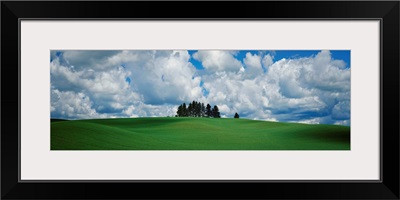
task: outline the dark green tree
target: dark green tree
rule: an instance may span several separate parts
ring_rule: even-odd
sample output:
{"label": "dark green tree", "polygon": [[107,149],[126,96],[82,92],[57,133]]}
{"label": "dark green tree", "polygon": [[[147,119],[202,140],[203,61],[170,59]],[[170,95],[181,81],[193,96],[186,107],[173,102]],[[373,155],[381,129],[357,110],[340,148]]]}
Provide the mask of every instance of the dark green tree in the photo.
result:
{"label": "dark green tree", "polygon": [[[196,102],[198,101],[194,101],[189,103],[188,107],[186,107],[186,103],[184,103],[178,106],[177,111],[175,116],[178,117],[208,117],[221,118],[220,114],[219,109],[217,105],[214,105],[214,107],[211,107],[208,103],[207,106],[204,106],[204,103]],[[236,112],[235,117],[235,119],[237,114]]]}
{"label": "dark green tree", "polygon": [[206,110],[206,116],[208,117],[212,117],[212,113],[211,106],[208,104],[207,103]]}
{"label": "dark green tree", "polygon": [[196,111],[195,114],[196,112],[196,117],[201,117],[201,103],[200,102],[196,102],[195,111]]}
{"label": "dark green tree", "polygon": [[205,117],[206,115],[206,109],[204,103],[201,103],[201,117]]}
{"label": "dark green tree", "polygon": [[188,106],[188,116],[191,117],[193,116],[193,106],[191,102],[190,102]]}
{"label": "dark green tree", "polygon": [[214,118],[220,118],[220,113],[217,105],[216,104],[212,110],[212,114]]}
{"label": "dark green tree", "polygon": [[197,102],[193,101],[192,104],[192,117],[196,117],[197,113],[196,112],[196,106]]}
{"label": "dark green tree", "polygon": [[238,113],[235,113],[234,118],[239,118],[239,117]]}
{"label": "dark green tree", "polygon": [[183,112],[182,106],[183,108],[182,104],[180,105],[179,106],[177,110],[177,115],[175,116],[180,117],[184,116],[183,115],[183,113],[182,110]]}
{"label": "dark green tree", "polygon": [[188,115],[188,111],[185,103],[183,103],[182,108],[182,115],[183,117],[187,117]]}

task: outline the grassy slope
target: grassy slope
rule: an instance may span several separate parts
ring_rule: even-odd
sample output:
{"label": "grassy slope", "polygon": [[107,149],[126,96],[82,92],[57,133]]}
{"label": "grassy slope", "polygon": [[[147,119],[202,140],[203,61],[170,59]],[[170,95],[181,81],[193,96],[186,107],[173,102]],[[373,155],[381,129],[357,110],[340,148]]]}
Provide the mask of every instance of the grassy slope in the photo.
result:
{"label": "grassy slope", "polygon": [[181,118],[129,118],[127,119],[107,119],[64,121],[51,122],[51,150],[61,150],[65,149],[72,150],[156,150],[267,150],[350,150],[350,127],[331,125],[313,125],[290,123],[282,123],[240,119]]}

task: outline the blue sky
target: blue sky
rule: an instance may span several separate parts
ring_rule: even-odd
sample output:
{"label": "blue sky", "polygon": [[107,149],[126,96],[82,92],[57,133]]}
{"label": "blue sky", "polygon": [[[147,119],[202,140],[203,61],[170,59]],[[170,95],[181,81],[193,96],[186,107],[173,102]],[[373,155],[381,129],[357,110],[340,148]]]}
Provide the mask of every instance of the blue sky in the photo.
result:
{"label": "blue sky", "polygon": [[76,50],[52,50],[50,57],[51,81],[51,117],[72,119],[128,117],[143,117],[174,116],[178,105],[184,102],[198,101],[219,106],[222,117],[232,117],[236,111],[242,118],[275,121],[350,125],[350,50],[193,50],[186,51],[152,50],[107,51],[99,50],[82,51]]}

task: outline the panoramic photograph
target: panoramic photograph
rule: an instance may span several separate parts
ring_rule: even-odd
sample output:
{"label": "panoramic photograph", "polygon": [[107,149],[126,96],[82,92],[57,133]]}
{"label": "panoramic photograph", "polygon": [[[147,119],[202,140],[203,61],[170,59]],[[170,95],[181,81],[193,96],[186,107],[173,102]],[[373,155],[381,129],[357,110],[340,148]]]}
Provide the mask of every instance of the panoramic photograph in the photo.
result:
{"label": "panoramic photograph", "polygon": [[50,50],[50,124],[51,150],[350,150],[350,129],[351,125],[350,110],[351,75],[350,50]]}

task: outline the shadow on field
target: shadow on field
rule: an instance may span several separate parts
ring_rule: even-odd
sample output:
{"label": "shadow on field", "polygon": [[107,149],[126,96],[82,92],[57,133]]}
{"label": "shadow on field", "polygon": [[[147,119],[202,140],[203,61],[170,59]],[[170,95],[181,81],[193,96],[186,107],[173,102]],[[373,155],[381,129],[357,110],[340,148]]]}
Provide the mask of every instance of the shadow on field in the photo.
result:
{"label": "shadow on field", "polygon": [[350,141],[350,127],[335,127],[333,126],[322,130],[318,127],[319,128],[311,128],[308,130],[299,132],[298,135],[303,137],[306,138],[315,139],[323,141],[341,142],[345,142],[349,143]]}

